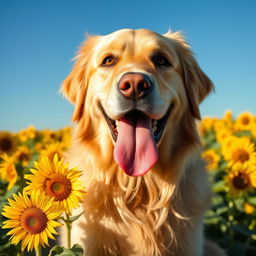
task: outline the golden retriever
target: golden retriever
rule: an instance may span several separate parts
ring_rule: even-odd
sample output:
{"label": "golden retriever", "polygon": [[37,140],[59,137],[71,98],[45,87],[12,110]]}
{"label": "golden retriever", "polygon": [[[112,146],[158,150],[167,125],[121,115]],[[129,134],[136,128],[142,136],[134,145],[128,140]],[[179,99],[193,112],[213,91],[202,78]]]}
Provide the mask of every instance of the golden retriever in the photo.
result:
{"label": "golden retriever", "polygon": [[173,255],[178,256],[225,255],[218,247],[204,240],[202,219],[205,211],[209,206],[211,195],[203,162],[200,158],[200,141],[195,122],[200,119],[199,105],[213,88],[212,83],[198,65],[189,46],[180,33],[169,32],[163,35],[144,29],[136,30],[124,29],[105,36],[89,36],[80,49],[73,69],[62,85],[62,92],[75,106],[73,117],[75,123],[72,146],[66,157],[71,166],[79,166],[83,171],[88,193],[83,203],[84,215],[73,225],[72,236],[73,242],[83,245],[86,256],[120,255],[125,256],[142,256]]}

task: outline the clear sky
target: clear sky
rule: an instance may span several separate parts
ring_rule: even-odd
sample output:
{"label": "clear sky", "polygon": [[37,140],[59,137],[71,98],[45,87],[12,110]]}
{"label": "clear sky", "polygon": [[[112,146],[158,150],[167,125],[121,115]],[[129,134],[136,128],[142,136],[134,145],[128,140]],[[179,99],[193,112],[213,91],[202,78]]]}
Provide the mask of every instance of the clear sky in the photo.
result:
{"label": "clear sky", "polygon": [[244,111],[249,111],[256,114],[256,7],[256,1],[221,1],[217,0],[211,1],[204,0],[198,1],[174,0],[159,1],[151,0],[144,1],[134,0],[125,1],[97,0],[45,0],[41,1],[15,0],[1,0],[0,5],[0,130],[5,130],[17,131],[32,124],[39,129],[49,128],[57,129],[70,124],[73,107],[58,92],[60,85],[73,66],[72,60],[80,44],[85,38],[85,34],[106,34],[122,28],[146,28],[163,34],[170,28],[175,31],[182,31],[191,45],[202,68],[214,82],[216,90],[201,106],[202,116],[214,116],[221,117],[226,110],[233,110],[235,116]]}

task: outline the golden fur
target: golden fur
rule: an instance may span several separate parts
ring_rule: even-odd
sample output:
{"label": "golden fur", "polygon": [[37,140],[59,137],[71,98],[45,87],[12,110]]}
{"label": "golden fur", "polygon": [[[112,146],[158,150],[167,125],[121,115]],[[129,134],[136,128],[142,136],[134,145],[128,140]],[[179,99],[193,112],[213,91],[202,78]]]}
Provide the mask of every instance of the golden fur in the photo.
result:
{"label": "golden fur", "polygon": [[[180,33],[169,32],[163,36],[147,30],[126,30],[118,31],[106,36],[90,36],[80,49],[73,69],[64,82],[62,88],[63,93],[75,106],[73,119],[75,123],[72,146],[66,157],[71,166],[77,166],[85,172],[83,178],[88,191],[84,201],[84,215],[74,225],[72,232],[73,243],[79,243],[83,245],[86,256],[120,255],[129,256],[133,255],[142,256],[171,255],[181,256],[222,255],[223,252],[213,245],[208,243],[204,243],[202,218],[205,211],[209,206],[211,195],[203,162],[200,158],[200,142],[196,127],[196,122],[200,117],[198,105],[213,88],[212,83],[200,68],[194,58],[190,48]],[[164,115],[170,103],[174,102],[175,106],[169,117],[161,140],[158,144],[159,157],[157,163],[148,173],[141,177],[130,177],[117,165],[113,158],[114,143],[107,125],[99,106],[100,103],[112,119],[118,119],[116,97],[116,84],[121,75],[131,71],[140,71],[149,74],[153,77],[157,87],[154,95],[156,102],[151,112],[147,114],[153,118],[158,119]],[[171,68],[166,69],[156,68],[149,57],[154,51],[164,51],[171,60],[172,64]],[[118,63],[111,67],[103,68],[99,66],[103,58],[111,53],[118,57]],[[78,208],[77,213],[82,211]]]}

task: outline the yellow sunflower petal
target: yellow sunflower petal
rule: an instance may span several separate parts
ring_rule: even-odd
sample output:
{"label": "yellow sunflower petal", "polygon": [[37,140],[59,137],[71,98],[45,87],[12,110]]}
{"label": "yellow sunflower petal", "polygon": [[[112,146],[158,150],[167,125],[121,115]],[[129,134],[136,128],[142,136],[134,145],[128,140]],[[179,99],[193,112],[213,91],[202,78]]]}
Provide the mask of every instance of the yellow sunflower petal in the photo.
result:
{"label": "yellow sunflower petal", "polygon": [[[21,223],[17,220],[11,220],[13,219],[5,221],[2,223],[4,224],[3,228],[12,228],[16,227]],[[9,218],[7,214],[6,216],[3,212],[2,214],[8,218]]]}
{"label": "yellow sunflower petal", "polygon": [[28,242],[28,248],[27,246],[28,251],[31,251],[34,247],[35,235],[31,235],[30,238],[30,240]]}
{"label": "yellow sunflower petal", "polygon": [[24,251],[24,249],[28,246],[28,242],[31,240],[31,236],[28,232],[24,238],[23,238],[21,246],[22,251]]}
{"label": "yellow sunflower petal", "polygon": [[16,227],[10,230],[7,234],[8,235],[10,235],[20,233],[21,230],[22,232],[23,228],[21,226],[17,226],[19,227]]}
{"label": "yellow sunflower petal", "polygon": [[46,231],[44,231],[40,233],[41,238],[41,242],[42,241],[48,246],[49,246],[48,237]]}

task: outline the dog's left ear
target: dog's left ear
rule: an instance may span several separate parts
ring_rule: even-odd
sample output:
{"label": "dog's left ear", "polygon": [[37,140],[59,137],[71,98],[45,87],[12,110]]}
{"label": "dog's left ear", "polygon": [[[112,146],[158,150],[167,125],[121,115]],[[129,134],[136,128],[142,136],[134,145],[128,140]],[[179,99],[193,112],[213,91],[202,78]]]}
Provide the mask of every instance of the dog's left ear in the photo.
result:
{"label": "dog's left ear", "polygon": [[173,33],[169,32],[163,36],[165,36],[171,39],[175,42],[176,46],[176,50],[179,58],[182,71],[184,85],[190,109],[193,116],[198,119],[201,119],[199,108],[199,105],[204,99],[214,88],[213,84],[211,81],[198,65],[194,57],[190,47],[186,42],[183,36],[178,32]]}

